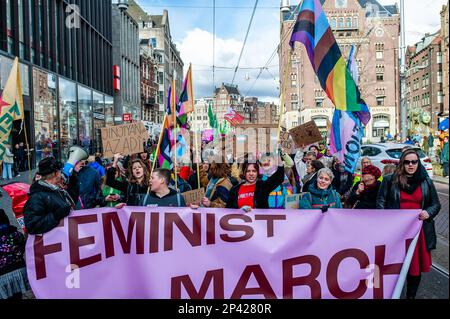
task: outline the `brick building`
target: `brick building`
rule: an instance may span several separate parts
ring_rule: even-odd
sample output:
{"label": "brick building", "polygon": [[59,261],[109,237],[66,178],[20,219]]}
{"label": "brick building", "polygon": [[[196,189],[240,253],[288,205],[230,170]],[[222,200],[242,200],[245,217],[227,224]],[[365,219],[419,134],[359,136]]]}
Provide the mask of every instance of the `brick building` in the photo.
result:
{"label": "brick building", "polygon": [[[399,88],[399,57],[398,53],[400,26],[399,12],[396,5],[383,6],[375,0],[321,0],[322,5],[338,44],[344,57],[348,57],[352,45],[356,46],[356,60],[359,67],[359,85],[362,96],[371,109],[372,117],[365,130],[365,140],[379,141],[382,136],[393,135],[399,130],[399,107],[400,103]],[[285,110],[284,117],[285,125],[288,129],[303,123],[314,120],[322,133],[326,135],[333,115],[334,107],[322,89],[309,60],[303,45],[296,42],[295,49],[291,54],[289,42],[297,14],[292,14],[296,7],[292,6],[281,7],[281,32],[282,42],[279,52],[280,76],[284,98]]]}
{"label": "brick building", "polygon": [[243,99],[241,95],[237,85],[233,85],[222,83],[221,87],[215,89],[213,100],[213,111],[217,116],[218,123],[220,124],[224,122],[224,116],[227,112],[230,106],[234,109],[239,113],[244,116]]}
{"label": "brick building", "polygon": [[446,4],[448,5],[444,5],[441,12],[441,50],[443,58],[442,70],[443,76],[443,100],[444,98],[443,108],[439,114],[439,119],[443,119],[449,116],[449,102],[450,98],[449,91],[449,45],[449,3]]}
{"label": "brick building", "polygon": [[141,41],[140,51],[141,85],[141,93],[142,115],[142,120],[157,123],[159,118],[159,104],[157,103],[158,89],[158,85],[156,82],[156,75],[158,68],[151,43],[149,40],[145,39]]}
{"label": "brick building", "polygon": [[[422,126],[424,123],[423,131],[417,132],[421,135],[428,134],[430,129],[433,131],[437,130],[439,121],[438,118],[443,109],[443,75],[442,71],[443,65],[443,56],[441,50],[441,36],[439,31],[433,34],[426,34],[421,41],[417,43],[413,46],[409,46],[406,51],[406,102],[408,118],[408,127],[410,134],[414,134],[417,129],[416,122],[416,118]],[[417,118],[418,113],[421,118]]]}

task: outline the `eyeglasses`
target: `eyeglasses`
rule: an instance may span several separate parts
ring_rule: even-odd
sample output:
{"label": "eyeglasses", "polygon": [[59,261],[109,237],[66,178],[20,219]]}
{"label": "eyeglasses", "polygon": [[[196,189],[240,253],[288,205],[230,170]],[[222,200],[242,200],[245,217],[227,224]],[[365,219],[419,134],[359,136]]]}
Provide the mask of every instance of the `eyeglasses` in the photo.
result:
{"label": "eyeglasses", "polygon": [[404,160],[404,165],[417,165],[419,161],[418,160],[414,160],[410,161],[411,160]]}

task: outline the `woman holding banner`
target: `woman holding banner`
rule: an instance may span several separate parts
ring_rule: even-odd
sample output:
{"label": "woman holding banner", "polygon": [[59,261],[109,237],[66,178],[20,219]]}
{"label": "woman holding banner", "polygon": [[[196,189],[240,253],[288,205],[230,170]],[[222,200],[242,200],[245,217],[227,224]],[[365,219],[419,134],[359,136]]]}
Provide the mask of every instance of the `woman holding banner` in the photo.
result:
{"label": "woman holding banner", "polygon": [[408,149],[403,152],[401,156],[400,161],[394,174],[384,177],[376,202],[378,209],[416,209],[420,210],[419,219],[423,221],[423,225],[421,229],[412,259],[407,279],[407,299],[415,299],[416,294],[421,280],[421,272],[429,272],[432,264],[431,255],[431,250],[436,249],[436,234],[434,224],[434,219],[440,211],[441,206],[437,192],[435,187],[422,164],[416,151],[412,149]]}
{"label": "woman holding banner", "polygon": [[333,172],[327,168],[323,168],[318,171],[317,175],[317,179],[316,183],[311,184],[308,190],[309,192],[303,195],[300,201],[299,206],[300,209],[321,209],[324,213],[330,208],[342,208],[342,206],[339,195],[332,187],[332,182],[334,178]]}
{"label": "woman holding banner", "polygon": [[133,206],[138,206],[148,189],[150,177],[149,172],[145,164],[139,159],[135,159],[130,162],[128,168],[129,181],[120,181],[116,179],[116,171],[118,168],[118,161],[124,157],[120,154],[115,154],[112,167],[107,171],[106,184],[111,187],[123,193],[122,203],[118,204],[115,208],[121,208],[126,205]]}
{"label": "woman holding banner", "polygon": [[[247,162],[243,164],[241,177],[243,181],[238,185],[232,188],[230,192],[230,198],[227,204],[226,208],[241,209],[248,213],[251,209],[257,208],[264,209],[270,208],[269,207],[268,199],[271,192],[283,183],[285,175],[284,165],[279,166],[275,173],[266,180],[262,181],[260,174],[260,167],[258,163],[251,163]],[[291,158],[287,159],[288,155],[281,153],[281,157],[289,161]]]}

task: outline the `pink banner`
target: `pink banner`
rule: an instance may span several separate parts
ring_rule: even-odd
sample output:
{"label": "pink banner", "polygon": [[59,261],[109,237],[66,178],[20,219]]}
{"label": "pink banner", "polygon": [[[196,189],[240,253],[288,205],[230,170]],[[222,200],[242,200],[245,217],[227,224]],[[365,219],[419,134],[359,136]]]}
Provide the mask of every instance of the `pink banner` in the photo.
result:
{"label": "pink banner", "polygon": [[104,208],[74,212],[55,229],[42,236],[28,236],[26,255],[29,279],[36,298],[201,298],[209,299],[266,298],[391,298],[404,262],[408,246],[419,231],[422,224],[418,219],[419,211],[409,210],[330,210],[326,213],[316,210],[256,210],[244,215],[240,210],[218,209],[188,209],[128,207],[121,210]]}

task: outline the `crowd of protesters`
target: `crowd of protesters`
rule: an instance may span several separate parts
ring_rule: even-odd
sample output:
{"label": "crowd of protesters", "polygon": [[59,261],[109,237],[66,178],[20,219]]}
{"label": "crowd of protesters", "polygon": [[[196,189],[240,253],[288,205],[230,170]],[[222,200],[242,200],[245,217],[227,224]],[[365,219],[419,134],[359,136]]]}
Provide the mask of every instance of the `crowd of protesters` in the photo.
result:
{"label": "crowd of protesters", "polygon": [[[299,209],[318,209],[325,213],[330,208],[342,208],[357,209],[364,213],[364,209],[421,209],[420,217],[423,225],[411,265],[407,282],[407,298],[415,299],[422,272],[430,271],[431,261],[430,251],[436,248],[436,236],[433,220],[440,211],[440,203],[434,186],[414,149],[405,148],[397,165],[386,165],[383,172],[365,157],[361,159],[361,171],[356,174],[349,173],[337,157],[332,156],[324,143],[298,149],[295,154],[285,154],[280,148],[275,154],[269,153],[254,157],[247,154],[243,160],[226,163],[215,159],[214,155],[206,155],[200,165],[186,163],[178,165],[176,171],[158,167],[154,152],[156,145],[149,145],[143,153],[127,156],[115,154],[112,160],[103,159],[99,153],[77,162],[71,176],[62,176],[63,165],[51,156],[41,160],[24,209],[25,226],[29,234],[40,234],[50,231],[74,210],[107,207],[141,206],[182,207],[187,206],[181,193],[201,187],[205,188],[205,196],[199,203],[189,204],[192,209],[200,207],[239,209],[244,213],[257,209],[284,209],[286,196],[301,193]],[[24,239],[7,221],[1,213],[0,218],[0,246],[0,297],[18,297],[27,287],[22,279]],[[446,144],[448,154],[448,137]]]}

